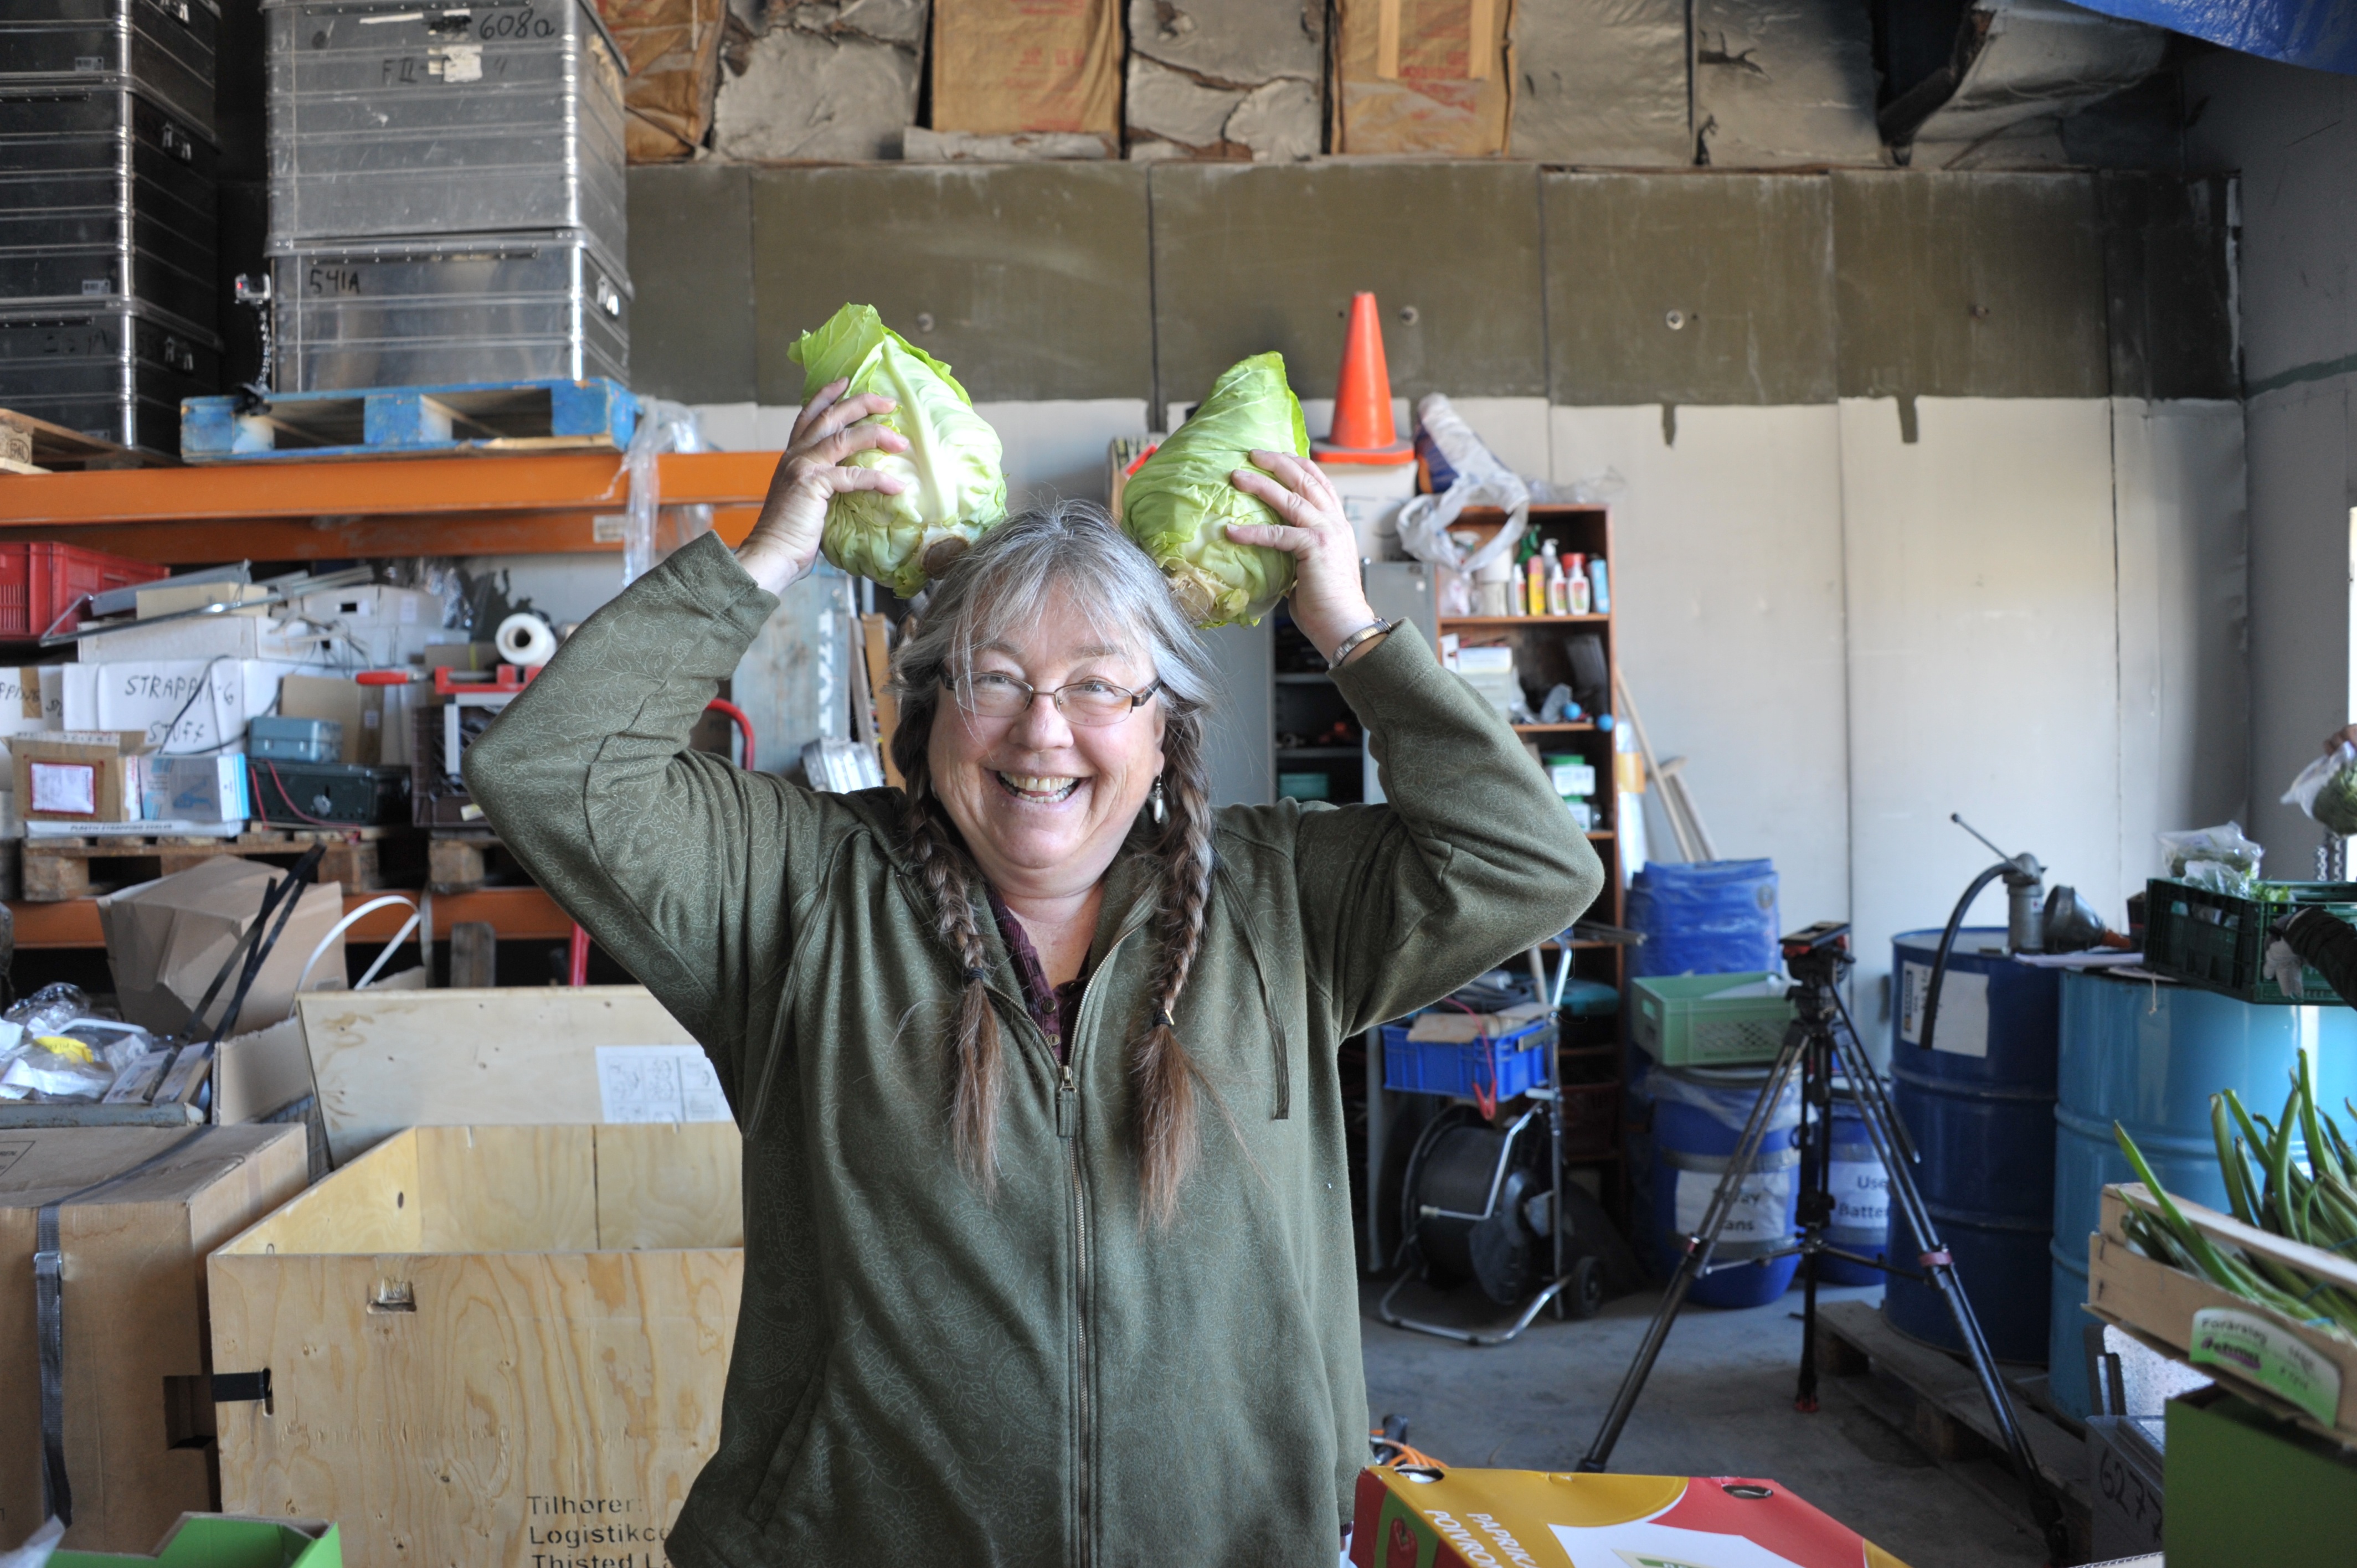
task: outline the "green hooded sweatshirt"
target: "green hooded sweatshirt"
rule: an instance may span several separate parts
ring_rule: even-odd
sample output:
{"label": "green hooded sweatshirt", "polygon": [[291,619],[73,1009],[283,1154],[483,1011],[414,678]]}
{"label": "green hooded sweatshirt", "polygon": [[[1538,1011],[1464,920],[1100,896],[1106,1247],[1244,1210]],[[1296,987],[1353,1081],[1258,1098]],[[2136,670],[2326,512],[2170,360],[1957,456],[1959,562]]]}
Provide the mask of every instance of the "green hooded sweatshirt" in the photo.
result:
{"label": "green hooded sweatshirt", "polygon": [[717,1444],[666,1545],[685,1568],[852,1567],[1331,1564],[1368,1444],[1338,1044],[1445,993],[1566,926],[1592,902],[1603,875],[1589,844],[1504,722],[1405,628],[1355,659],[1334,678],[1372,736],[1388,805],[1222,808],[1200,955],[1175,1015],[1177,1030],[1225,1109],[1203,1115],[1201,1155],[1168,1230],[1144,1225],[1126,1047],[1149,1013],[1156,881],[1152,860],[1126,850],[1112,865],[1067,1069],[1032,1022],[975,881],[1007,1062],[995,1198],[963,1175],[951,1144],[949,1031],[962,976],[906,858],[898,791],[824,794],[688,749],[690,731],[776,605],[709,535],[685,547],[592,618],[467,753],[466,780],[502,838],[542,885],[706,1047],[742,1131],[747,1274]]}

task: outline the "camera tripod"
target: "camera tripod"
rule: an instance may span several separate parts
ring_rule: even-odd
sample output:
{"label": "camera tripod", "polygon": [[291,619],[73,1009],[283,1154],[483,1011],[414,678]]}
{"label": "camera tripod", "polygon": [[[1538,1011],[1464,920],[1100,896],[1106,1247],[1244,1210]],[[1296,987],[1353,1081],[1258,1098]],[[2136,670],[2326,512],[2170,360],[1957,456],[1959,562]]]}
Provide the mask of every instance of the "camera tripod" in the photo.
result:
{"label": "camera tripod", "polygon": [[[1802,1081],[1800,1233],[1796,1242],[1768,1257],[1799,1255],[1803,1288],[1803,1332],[1795,1408],[1807,1414],[1817,1411],[1817,1258],[1830,1256],[1929,1282],[1945,1300],[2052,1563],[2069,1562],[2072,1554],[2067,1525],[2022,1434],[2012,1400],[1909,1168],[1918,1156],[1860,1046],[1837,987],[1853,960],[1846,948],[1847,923],[1822,922],[1781,940],[1781,952],[1795,983],[1789,993],[1796,1014],[1695,1234],[1685,1239],[1683,1255],[1597,1437],[1577,1467],[1583,1472],[1604,1471],[1694,1281],[1713,1271],[1712,1255],[1768,1133],[1774,1108],[1796,1071]],[[1833,1085],[1836,1068],[1847,1077],[1872,1145],[1888,1176],[1893,1208],[1920,1244],[1916,1272],[1887,1260],[1848,1253],[1828,1244],[1824,1234],[1836,1208],[1829,1188]],[[1768,1260],[1749,1258],[1720,1268],[1750,1266]]]}

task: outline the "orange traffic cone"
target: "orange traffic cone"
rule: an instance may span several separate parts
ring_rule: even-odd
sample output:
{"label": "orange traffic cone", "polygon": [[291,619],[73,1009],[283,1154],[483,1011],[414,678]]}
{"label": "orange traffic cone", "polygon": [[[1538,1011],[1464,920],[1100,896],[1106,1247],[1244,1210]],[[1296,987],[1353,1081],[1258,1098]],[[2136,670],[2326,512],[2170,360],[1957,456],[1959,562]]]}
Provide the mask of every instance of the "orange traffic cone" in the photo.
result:
{"label": "orange traffic cone", "polygon": [[1352,299],[1329,438],[1313,443],[1313,456],[1320,464],[1389,467],[1414,462],[1412,444],[1398,439],[1376,299],[1372,292],[1357,292]]}

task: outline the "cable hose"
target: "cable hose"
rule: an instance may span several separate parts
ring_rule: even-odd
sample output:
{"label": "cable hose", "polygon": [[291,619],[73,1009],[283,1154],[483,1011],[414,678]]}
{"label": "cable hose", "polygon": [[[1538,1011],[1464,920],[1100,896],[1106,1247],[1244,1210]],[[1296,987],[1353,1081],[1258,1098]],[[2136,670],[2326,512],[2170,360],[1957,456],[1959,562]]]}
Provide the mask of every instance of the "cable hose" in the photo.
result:
{"label": "cable hose", "polygon": [[1932,1048],[1935,1020],[1948,957],[1971,905],[1991,882],[2015,869],[2010,862],[2000,862],[1985,870],[1972,882],[1952,913],[1937,948],[1925,998],[1924,1015],[1919,1043],[1920,1048],[1929,1051]]}

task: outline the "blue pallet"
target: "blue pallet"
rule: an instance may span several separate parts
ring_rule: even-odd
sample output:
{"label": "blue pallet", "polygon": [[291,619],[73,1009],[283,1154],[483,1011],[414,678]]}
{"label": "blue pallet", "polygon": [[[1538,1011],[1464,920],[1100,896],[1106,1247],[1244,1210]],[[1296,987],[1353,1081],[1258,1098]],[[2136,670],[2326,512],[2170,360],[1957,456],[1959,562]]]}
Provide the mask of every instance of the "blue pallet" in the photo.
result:
{"label": "blue pallet", "polygon": [[1389,1091],[1473,1099],[1478,1083],[1486,1094],[1491,1089],[1491,1060],[1495,1058],[1495,1098],[1503,1101],[1549,1080],[1547,1056],[1558,1038],[1555,1025],[1541,1022],[1530,1024],[1489,1042],[1455,1043],[1409,1040],[1409,1027],[1387,1025],[1383,1028],[1383,1088]]}
{"label": "blue pallet", "polygon": [[626,448],[636,424],[638,402],[627,389],[610,380],[596,378],[436,385],[269,394],[255,411],[241,413],[237,395],[186,399],[181,405],[181,456],[189,463],[283,461]]}

